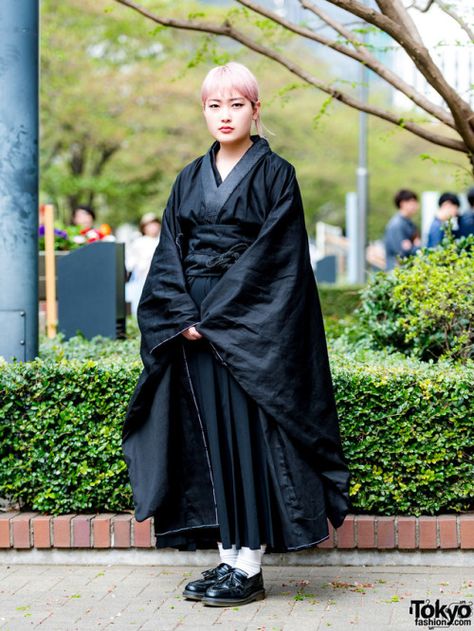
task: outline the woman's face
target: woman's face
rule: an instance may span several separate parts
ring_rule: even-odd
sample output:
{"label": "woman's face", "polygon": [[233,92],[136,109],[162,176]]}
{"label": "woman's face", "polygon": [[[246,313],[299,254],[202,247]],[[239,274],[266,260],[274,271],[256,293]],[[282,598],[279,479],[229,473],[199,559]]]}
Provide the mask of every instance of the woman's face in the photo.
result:
{"label": "woman's face", "polygon": [[232,144],[243,140],[250,137],[252,122],[257,118],[260,106],[259,100],[252,107],[252,103],[234,88],[231,92],[211,94],[204,104],[203,111],[209,131],[214,138],[221,143],[225,143]]}
{"label": "woman's face", "polygon": [[143,226],[143,234],[151,237],[156,238],[159,236],[161,229],[161,225],[158,221],[153,221],[148,223]]}
{"label": "woman's face", "polygon": [[94,221],[92,215],[84,209],[78,208],[74,212],[73,219],[73,223],[78,226],[80,226],[84,229],[92,229]]}

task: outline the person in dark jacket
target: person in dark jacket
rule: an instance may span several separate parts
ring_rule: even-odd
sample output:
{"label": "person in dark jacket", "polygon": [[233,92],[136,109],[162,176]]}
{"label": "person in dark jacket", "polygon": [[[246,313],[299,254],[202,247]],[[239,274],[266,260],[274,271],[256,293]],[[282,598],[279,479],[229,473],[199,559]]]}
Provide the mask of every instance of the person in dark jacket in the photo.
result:
{"label": "person in dark jacket", "polygon": [[467,199],[469,207],[459,218],[459,237],[466,237],[470,235],[474,235],[474,186],[468,190],[467,195]]}
{"label": "person in dark jacket", "polygon": [[427,243],[427,248],[437,247],[443,240],[447,223],[450,223],[454,237],[457,238],[459,235],[459,226],[458,219],[460,204],[459,198],[456,194],[449,192],[445,192],[440,197],[438,201],[438,209],[430,227]]}
{"label": "person in dark jacket", "polygon": [[[318,293],[310,261],[303,206],[294,167],[273,151],[262,134],[258,88],[254,75],[242,64],[232,62],[209,71],[201,91],[204,118],[214,142],[207,152],[187,165],[176,178],[163,217],[161,234],[136,312],[141,333],[141,355],[144,368],[128,406],[123,432],[123,448],[132,487],[137,521],[153,516],[157,547],[173,547],[181,550],[218,549],[221,563],[184,587],[184,597],[212,606],[240,605],[266,597],[261,566],[264,552],[287,552],[313,547],[329,537],[328,519],[338,529],[350,510],[349,470],[344,457]],[[258,133],[251,136],[253,122]]]}
{"label": "person in dark jacket", "polygon": [[419,207],[418,195],[409,189],[400,189],[394,197],[394,202],[399,211],[391,218],[385,229],[384,241],[386,254],[386,270],[393,270],[397,265],[399,259],[415,254],[419,249],[421,245],[418,229],[412,219],[418,211]]}

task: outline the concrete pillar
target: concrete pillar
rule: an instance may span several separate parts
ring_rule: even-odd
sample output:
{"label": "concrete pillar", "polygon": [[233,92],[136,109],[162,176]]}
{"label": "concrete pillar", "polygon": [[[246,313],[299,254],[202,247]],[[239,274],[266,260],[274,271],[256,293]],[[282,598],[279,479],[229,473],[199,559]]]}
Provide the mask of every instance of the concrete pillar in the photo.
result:
{"label": "concrete pillar", "polygon": [[31,360],[37,355],[38,349],[38,180],[38,56],[39,0],[0,0],[0,355],[9,360],[14,357],[21,361]]}

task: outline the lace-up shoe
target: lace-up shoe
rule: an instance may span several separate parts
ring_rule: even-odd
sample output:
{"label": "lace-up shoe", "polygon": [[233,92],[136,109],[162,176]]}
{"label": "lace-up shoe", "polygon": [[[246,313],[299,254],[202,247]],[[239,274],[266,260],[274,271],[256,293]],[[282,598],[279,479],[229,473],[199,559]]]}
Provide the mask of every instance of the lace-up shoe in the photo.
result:
{"label": "lace-up shoe", "polygon": [[238,568],[233,568],[231,572],[227,574],[218,580],[206,590],[201,600],[205,605],[214,606],[229,606],[245,604],[257,600],[261,600],[265,598],[265,592],[262,571],[250,578],[246,572]]}
{"label": "lace-up shoe", "polygon": [[233,570],[232,566],[226,563],[220,563],[217,567],[201,572],[203,578],[189,582],[184,588],[183,595],[187,598],[195,600],[200,600],[208,588],[213,585],[215,581],[223,577]]}

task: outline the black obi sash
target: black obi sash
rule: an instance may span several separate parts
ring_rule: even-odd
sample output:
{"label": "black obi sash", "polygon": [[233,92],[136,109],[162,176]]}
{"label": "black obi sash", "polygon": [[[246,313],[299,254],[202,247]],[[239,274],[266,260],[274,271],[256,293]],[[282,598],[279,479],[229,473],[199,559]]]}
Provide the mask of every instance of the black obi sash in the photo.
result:
{"label": "black obi sash", "polygon": [[190,276],[204,275],[209,276],[221,276],[240,256],[251,244],[255,240],[261,227],[257,225],[245,227],[235,224],[203,224],[193,226],[187,240],[187,246],[183,261],[183,268],[185,275]]}

